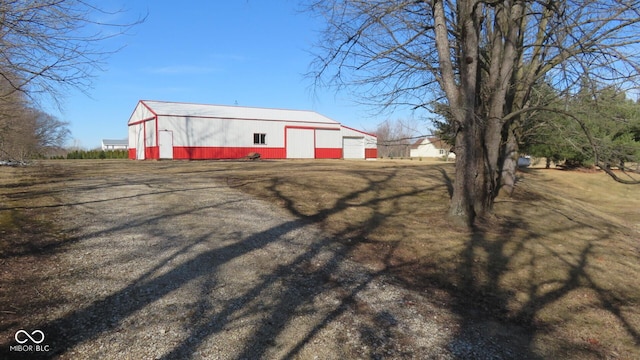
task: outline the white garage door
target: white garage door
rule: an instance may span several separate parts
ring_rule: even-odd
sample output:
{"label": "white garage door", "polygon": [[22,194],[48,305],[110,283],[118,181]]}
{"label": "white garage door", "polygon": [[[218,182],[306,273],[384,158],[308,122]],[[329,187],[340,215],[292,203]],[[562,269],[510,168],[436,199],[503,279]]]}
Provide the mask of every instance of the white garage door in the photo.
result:
{"label": "white garage door", "polygon": [[343,137],[343,157],[346,159],[364,159],[365,155],[364,146],[364,137]]}
{"label": "white garage door", "polygon": [[313,129],[287,129],[286,152],[286,158],[300,159],[315,158],[315,153],[314,145],[315,138]]}

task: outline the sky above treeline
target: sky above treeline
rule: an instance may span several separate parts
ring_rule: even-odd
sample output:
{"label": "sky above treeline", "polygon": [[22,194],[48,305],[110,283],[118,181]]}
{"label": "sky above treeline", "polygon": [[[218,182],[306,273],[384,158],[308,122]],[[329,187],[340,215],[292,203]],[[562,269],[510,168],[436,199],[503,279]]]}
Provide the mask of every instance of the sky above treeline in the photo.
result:
{"label": "sky above treeline", "polygon": [[[93,81],[93,87],[86,92],[70,91],[62,101],[62,111],[53,111],[61,120],[69,122],[72,135],[68,145],[89,149],[99,147],[102,139],[127,139],[127,120],[139,100],[153,100],[305,110],[316,111],[345,125],[367,131],[374,131],[378,125],[386,119],[404,119],[414,115],[400,112],[380,114],[370,107],[358,104],[358,100],[347,92],[337,92],[333,89],[316,88],[312,78],[305,76],[309,71],[322,23],[320,19],[302,11],[299,2],[284,0],[270,1],[236,0],[223,1],[195,0],[186,2],[141,0],[131,0],[121,4],[127,11],[105,21],[123,22],[147,15],[146,20],[123,35],[110,40],[106,45],[122,49],[108,57]],[[420,132],[427,132],[428,121],[418,121]]]}

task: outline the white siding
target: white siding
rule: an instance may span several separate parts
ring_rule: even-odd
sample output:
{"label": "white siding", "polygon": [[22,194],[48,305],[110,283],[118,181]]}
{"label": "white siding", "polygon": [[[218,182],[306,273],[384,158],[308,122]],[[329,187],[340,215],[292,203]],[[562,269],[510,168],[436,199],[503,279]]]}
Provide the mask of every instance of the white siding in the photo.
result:
{"label": "white siding", "polygon": [[150,120],[145,122],[145,127],[146,133],[145,138],[146,142],[146,146],[157,146],[156,137],[156,131],[155,122],[154,120]]}
{"label": "white siding", "polygon": [[142,102],[138,102],[138,103],[131,116],[128,123],[131,124],[131,123],[135,123],[139,121],[149,119],[154,117],[155,116]]}
{"label": "white siding", "polygon": [[342,144],[341,143],[341,134],[339,129],[332,130],[322,129],[315,130],[316,148],[341,148]]}
{"label": "white siding", "polygon": [[145,159],[144,130],[144,125],[145,124],[142,123],[132,126],[135,130],[135,141],[136,155],[136,159],[140,160],[144,160]]}
{"label": "white siding", "polygon": [[455,154],[451,152],[446,148],[442,149],[438,148],[427,138],[422,141],[416,148],[410,150],[410,157],[419,157],[438,158],[442,158],[445,156],[450,159],[455,159]]}
{"label": "white siding", "polygon": [[137,148],[137,139],[136,135],[140,126],[138,125],[133,125],[128,127],[128,146],[130,149]]}
{"label": "white siding", "polygon": [[343,157],[346,159],[364,159],[365,157],[364,137],[343,137]]}
{"label": "white siding", "polygon": [[357,130],[343,126],[341,127],[342,137],[352,137],[356,138],[361,137],[364,141],[364,148],[369,149],[377,149],[377,138],[373,135]]}
{"label": "white siding", "polygon": [[426,140],[416,148],[410,150],[410,157],[441,157],[443,156],[435,146]]}
{"label": "white siding", "polygon": [[170,130],[174,131],[174,146],[245,147],[254,146],[253,139],[253,133],[262,133],[266,134],[266,142],[265,146],[274,147],[284,147],[284,130],[285,122],[280,122],[253,120],[241,120],[223,119],[183,117],[173,116],[169,117],[165,116],[160,116],[158,122],[158,126],[159,130]]}
{"label": "white siding", "polygon": [[314,138],[314,129],[298,129],[294,128],[292,129],[287,129],[286,152],[286,157],[293,159],[307,159],[315,157]]}

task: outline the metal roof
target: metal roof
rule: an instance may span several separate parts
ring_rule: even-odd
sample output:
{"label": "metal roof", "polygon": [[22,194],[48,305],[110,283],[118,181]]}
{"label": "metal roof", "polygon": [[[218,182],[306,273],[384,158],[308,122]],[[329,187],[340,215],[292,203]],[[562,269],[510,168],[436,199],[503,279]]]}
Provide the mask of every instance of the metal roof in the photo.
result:
{"label": "metal roof", "polygon": [[316,123],[322,123],[334,125],[338,125],[339,123],[327,117],[312,111],[249,107],[233,106],[200,104],[162,101],[140,100],[141,103],[158,116],[170,116],[193,117],[211,118],[234,119],[267,120],[279,120]]}
{"label": "metal roof", "polygon": [[105,145],[128,145],[128,141],[127,139],[121,140],[107,139],[103,139],[102,142]]}
{"label": "metal roof", "polygon": [[422,137],[417,140],[411,145],[411,149],[416,149],[421,145],[431,143],[437,149],[449,149],[452,147],[449,145],[444,141],[436,137]]}

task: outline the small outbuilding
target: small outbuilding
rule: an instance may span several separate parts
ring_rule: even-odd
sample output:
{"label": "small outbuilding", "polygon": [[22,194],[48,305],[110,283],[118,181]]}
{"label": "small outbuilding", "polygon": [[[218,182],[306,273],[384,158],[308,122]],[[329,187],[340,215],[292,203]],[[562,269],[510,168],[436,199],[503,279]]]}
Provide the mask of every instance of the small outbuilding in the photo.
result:
{"label": "small outbuilding", "polygon": [[347,127],[316,112],[307,111],[230,106],[140,100],[128,121],[128,131],[129,159],[231,159],[242,158],[253,153],[258,153],[262,159],[338,159],[343,158],[368,159],[377,157],[377,140],[375,135]]}
{"label": "small outbuilding", "polygon": [[127,139],[123,140],[103,139],[102,142],[102,150],[127,150],[128,148],[128,141]]}

